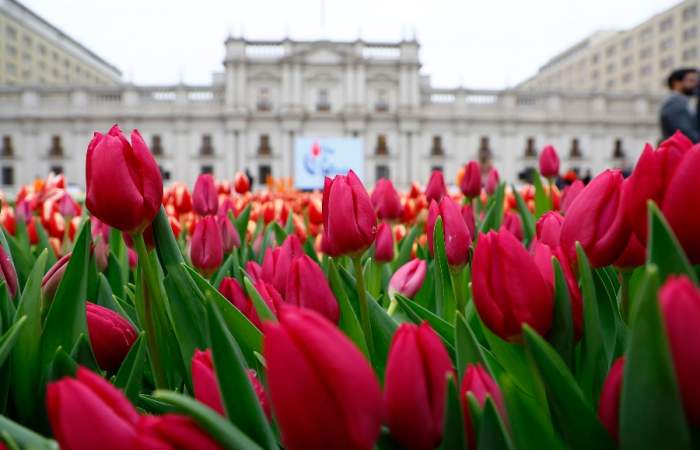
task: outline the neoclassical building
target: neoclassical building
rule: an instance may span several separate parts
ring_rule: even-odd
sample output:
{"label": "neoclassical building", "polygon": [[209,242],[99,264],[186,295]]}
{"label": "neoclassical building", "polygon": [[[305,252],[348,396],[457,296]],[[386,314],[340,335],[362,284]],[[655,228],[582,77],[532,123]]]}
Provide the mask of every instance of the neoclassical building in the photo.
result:
{"label": "neoclassical building", "polygon": [[116,121],[124,129],[139,128],[161,166],[166,181],[181,180],[191,184],[200,172],[212,172],[218,177],[231,178],[235,171],[248,169],[255,179],[293,176],[292,157],[294,141],[300,137],[356,137],[363,142],[365,182],[371,185],[381,176],[389,177],[402,187],[414,179],[425,183],[431,170],[441,169],[452,182],[459,167],[468,160],[477,158],[498,168],[503,178],[515,181],[521,171],[537,165],[537,154],[546,143],[557,147],[564,169],[596,172],[606,167],[632,165],[645,143],[658,141],[657,113],[660,97],[650,94],[594,94],[548,91],[533,92],[514,90],[489,91],[461,88],[438,88],[431,85],[429,77],[420,73],[419,44],[411,39],[397,42],[265,41],[230,38],[226,41],[222,71],[214,74],[211,85],[142,86],[127,84],[112,86],[0,86],[0,183],[7,192],[51,171],[62,172],[74,183],[84,184],[84,155],[93,130],[105,131]]}

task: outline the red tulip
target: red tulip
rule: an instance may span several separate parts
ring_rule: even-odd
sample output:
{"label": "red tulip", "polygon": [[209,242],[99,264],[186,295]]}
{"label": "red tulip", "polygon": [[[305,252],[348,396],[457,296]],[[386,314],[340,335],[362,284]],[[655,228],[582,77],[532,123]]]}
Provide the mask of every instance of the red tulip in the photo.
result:
{"label": "red tulip", "polygon": [[561,228],[565,218],[557,212],[553,211],[549,211],[540,217],[536,223],[536,236],[539,241],[553,249],[559,247]]}
{"label": "red tulip", "polygon": [[186,450],[190,449],[205,450],[216,450],[221,448],[218,443],[202,431],[194,420],[189,417],[172,414],[165,414],[161,416],[141,416],[139,424],[138,435],[134,446],[127,448],[148,449],[167,449]]}
{"label": "red tulip", "polygon": [[581,180],[575,180],[572,184],[564,188],[561,198],[561,204],[560,209],[563,214],[567,213],[568,209],[575,199],[583,190],[585,186]]}
{"label": "red tulip", "polygon": [[215,180],[211,174],[200,174],[197,179],[194,187],[193,196],[193,206],[196,213],[202,216],[216,214],[218,210],[218,195]]}
{"label": "red tulip", "polygon": [[689,258],[692,264],[700,264],[700,237],[698,233],[700,226],[700,210],[696,207],[700,202],[700,150],[700,145],[696,145],[687,152],[680,162],[666,190],[664,197],[662,211]]}
{"label": "red tulip", "polygon": [[418,292],[422,286],[427,272],[427,263],[423,260],[417,259],[413,259],[399,268],[392,276],[389,283],[389,291],[391,296],[398,293],[408,298],[413,298]]}
{"label": "red tulip", "polygon": [[127,247],[128,262],[129,266],[131,269],[135,269],[137,265],[138,261],[138,256],[136,252],[136,251],[131,248]]}
{"label": "red tulip", "polygon": [[390,179],[382,178],[376,182],[376,185],[371,196],[371,200],[374,207],[380,220],[395,220],[400,218],[402,210],[401,201],[400,197]]}
{"label": "red tulip", "polygon": [[5,250],[3,246],[0,245],[0,275],[5,283],[11,298],[16,295],[18,287],[18,280],[15,268],[8,254]]}
{"label": "red tulip", "polygon": [[607,376],[603,385],[598,406],[598,415],[599,419],[609,433],[617,440],[619,440],[619,410],[622,387],[624,366],[624,357],[620,357],[613,364]]}
{"label": "red tulip", "polygon": [[483,409],[487,396],[490,397],[501,417],[505,419],[506,413],[501,392],[498,386],[486,370],[479,364],[468,364],[461,385],[461,396],[465,418],[465,424],[469,442],[469,448],[476,448],[476,439],[474,425],[471,416],[469,404],[467,398],[468,393],[472,394]]}
{"label": "red tulip", "polygon": [[447,195],[447,189],[442,171],[438,170],[434,170],[431,175],[425,190],[425,196],[428,202],[435,201],[440,202],[443,197]]}
{"label": "red tulip", "polygon": [[81,208],[69,193],[64,192],[58,201],[58,210],[61,215],[69,220],[74,217],[81,216]]}
{"label": "red tulip", "polygon": [[665,141],[655,151],[648,143],[645,147],[628,182],[629,186],[623,194],[623,208],[627,218],[639,240],[643,242],[647,242],[647,200],[652,200],[661,207],[669,184],[675,178],[674,174],[683,157],[693,145],[691,141],[680,132],[676,132],[673,136]]}
{"label": "red tulip", "polygon": [[463,204],[461,208],[461,212],[470,234],[470,236],[474,237],[476,236],[475,219],[474,212],[472,206],[468,204]]}
{"label": "red tulip", "polygon": [[[220,414],[225,416],[225,413],[218,380],[215,370],[211,350],[207,349],[206,351],[196,350],[192,360],[192,378],[194,390],[194,397],[200,402],[206,405]],[[269,420],[271,414],[266,395],[262,386],[255,373],[252,369],[248,369],[247,373],[262,408]]]}
{"label": "red tulip", "polygon": [[42,279],[41,287],[44,298],[46,302],[50,302],[53,298],[59,286],[70,260],[71,254],[70,252],[59,259],[49,270]]}
{"label": "red tulip", "polygon": [[362,253],[373,243],[376,230],[376,216],[369,197],[363,185],[352,169],[347,176],[338,175],[332,180],[326,177],[323,196],[324,233],[333,255],[356,255]]}
{"label": "red tulip", "polygon": [[[293,234],[288,236],[280,247],[277,258],[275,259],[274,272],[272,279],[270,280],[277,291],[284,297],[286,293],[288,274],[293,261],[295,259],[305,254],[300,241],[296,235]],[[264,272],[267,267],[263,267]]]}
{"label": "red tulip", "polygon": [[236,192],[240,194],[244,194],[248,192],[250,188],[250,181],[245,173],[239,171],[235,174],[234,181],[234,188]]}
{"label": "red tulip", "polygon": [[607,170],[594,178],[577,197],[568,210],[561,228],[560,244],[568,259],[573,262],[577,261],[575,243],[579,241],[590,261],[592,267],[602,267],[611,264],[622,254],[628,241],[630,231],[629,226],[620,209],[620,201],[623,181],[623,177],[619,171]]}
{"label": "red tulip", "polygon": [[118,126],[114,125],[106,136],[96,132],[87,149],[86,166],[86,177],[87,183],[86,204],[91,213],[106,224],[125,232],[134,233],[143,231],[147,225],[151,223],[161,206],[163,195],[163,185],[159,168],[138,131],[134,130],[131,135],[131,144],[126,140]]}
{"label": "red tulip", "polygon": [[629,239],[624,251],[623,252],[614,263],[615,266],[621,268],[631,268],[640,266],[644,264],[646,260],[646,247],[640,242],[635,233],[630,233]]}
{"label": "red tulip", "polygon": [[256,327],[261,328],[261,323],[256,310],[251,300],[247,295],[236,279],[231,277],[224,277],[218,289],[221,294],[250,320]]}
{"label": "red tulip", "polygon": [[205,274],[210,275],[217,270],[223,260],[223,245],[217,221],[215,216],[205,216],[197,223],[191,240],[190,257],[193,265]]}
{"label": "red tulip", "polygon": [[481,167],[477,161],[470,161],[464,168],[464,173],[460,183],[460,189],[466,198],[476,198],[481,192]]}
{"label": "red tulip", "polygon": [[426,232],[430,251],[433,252],[433,236],[435,224],[438,215],[442,218],[445,247],[445,250],[448,262],[451,266],[461,266],[467,263],[469,259],[469,249],[471,245],[471,237],[467,225],[464,220],[459,207],[451,198],[445,197],[440,201],[439,205],[434,202],[431,203],[428,218],[426,224],[427,229]]}
{"label": "red tulip", "polygon": [[485,190],[488,195],[493,195],[498,187],[500,181],[499,172],[495,169],[490,169],[487,177],[487,181],[485,186]]}
{"label": "red tulip", "polygon": [[558,176],[560,163],[559,158],[556,151],[553,146],[547,145],[542,151],[539,158],[539,170],[541,175],[547,178],[554,178]]}
{"label": "red tulip", "polygon": [[323,216],[322,203],[316,199],[310,201],[308,207],[308,214],[309,222],[316,225],[320,225],[323,224]]}
{"label": "red tulip", "polygon": [[673,276],[667,279],[659,292],[659,300],[671,352],[673,358],[676,376],[684,407],[689,423],[693,426],[700,426],[700,389],[697,383],[700,372],[700,330],[697,325],[700,321],[700,290],[688,278]]}
{"label": "red tulip", "polygon": [[385,223],[381,223],[378,228],[376,235],[375,246],[375,259],[379,262],[391,262],[394,257],[394,246],[393,235],[391,225]]}
{"label": "red tulip", "polygon": [[533,259],[522,245],[511,233],[503,231],[497,232],[492,231],[487,234],[480,234],[472,263],[472,279],[473,299],[479,315],[492,332],[507,340],[514,341],[520,339],[522,324],[526,323],[543,336],[550,330],[553,311],[553,294],[538,269],[533,263]]}
{"label": "red tulip", "polygon": [[307,255],[303,254],[293,260],[288,273],[285,297],[285,302],[298,307],[307,309],[311,309],[322,315],[327,319],[334,323],[338,323],[339,317],[339,308],[335,297],[321,268]]}
{"label": "red tulip", "polygon": [[255,260],[251,260],[246,263],[245,268],[246,273],[247,273],[253,282],[257,282],[262,276],[262,268]]}
{"label": "red tulip", "polygon": [[138,336],[137,331],[129,321],[114,311],[93,303],[86,302],[86,318],[90,341],[96,359],[100,367],[106,371],[113,371],[119,368]]}
{"label": "red tulip", "polygon": [[237,248],[241,246],[240,238],[237,231],[227,216],[217,215],[216,219],[221,235],[222,244],[224,253],[228,254],[232,252],[234,248]]}
{"label": "red tulip", "polygon": [[392,434],[403,447],[410,450],[428,450],[436,448],[442,439],[444,408],[447,376],[454,372],[450,358],[441,340],[425,321],[419,326],[407,323],[403,323],[394,334],[388,356],[385,375],[384,398],[386,421]]}
{"label": "red tulip", "polygon": [[524,234],[522,226],[522,222],[519,214],[513,211],[509,211],[504,214],[503,218],[503,222],[500,229],[508,231],[515,236],[517,240],[522,241],[524,238]]}
{"label": "red tulip", "polygon": [[[382,416],[382,399],[379,384],[371,367],[360,351],[338,328],[315,312],[288,307],[279,312],[279,324],[269,323],[265,325],[263,351],[267,366],[267,379],[271,403],[280,431],[282,444],[286,450],[372,450],[379,435]],[[299,410],[303,405],[303,415]]]}
{"label": "red tulip", "polygon": [[178,214],[185,214],[191,212],[193,207],[192,202],[192,197],[186,185],[177,183],[179,184],[173,186],[173,203],[176,210]]}

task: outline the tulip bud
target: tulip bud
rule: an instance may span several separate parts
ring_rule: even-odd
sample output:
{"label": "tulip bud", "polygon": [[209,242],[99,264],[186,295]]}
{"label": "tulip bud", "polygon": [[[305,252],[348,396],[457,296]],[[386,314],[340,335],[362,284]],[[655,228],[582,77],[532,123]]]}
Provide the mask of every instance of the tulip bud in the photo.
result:
{"label": "tulip bud", "polygon": [[390,224],[385,223],[381,223],[378,228],[376,235],[375,246],[375,260],[379,262],[391,262],[394,257],[394,248],[393,235]]}
{"label": "tulip bud", "polygon": [[472,394],[483,409],[487,396],[491,398],[497,410],[503,419],[507,417],[501,392],[498,386],[488,372],[479,364],[468,364],[461,385],[461,396],[465,418],[465,425],[469,441],[469,448],[476,448],[476,441],[475,428],[473,422],[467,397],[468,392]]}
{"label": "tulip bud", "polygon": [[463,218],[459,207],[451,198],[445,197],[440,201],[439,205],[434,202],[431,203],[429,211],[428,219],[426,223],[427,228],[426,232],[430,251],[433,253],[433,234],[438,215],[442,218],[445,247],[446,256],[449,264],[456,267],[462,266],[468,262],[469,258],[469,249],[471,245],[471,237],[466,223]]}
{"label": "tulip bud", "polygon": [[536,223],[536,235],[538,240],[551,248],[558,248],[560,243],[560,235],[561,229],[564,219],[562,215],[554,211],[549,211],[540,217]]}
{"label": "tulip bud", "polygon": [[236,192],[240,194],[244,194],[248,192],[250,188],[250,181],[245,173],[240,171],[235,174],[234,181],[234,188]]}
{"label": "tulip bud", "polygon": [[425,321],[419,326],[407,323],[401,324],[393,337],[388,356],[385,374],[384,397],[386,420],[392,435],[404,448],[412,450],[430,450],[436,448],[442,440],[446,382],[447,375],[454,373],[450,358],[441,340]]}
{"label": "tulip bud", "polygon": [[114,371],[119,367],[131,348],[138,336],[136,330],[130,322],[113,310],[88,302],[86,306],[86,319],[91,345],[97,361],[101,368],[106,371]]}
{"label": "tulip bud", "polygon": [[463,204],[461,208],[461,212],[468,229],[471,237],[476,237],[475,218],[473,209],[470,204]]}
{"label": "tulip bud", "polygon": [[575,242],[580,242],[582,247],[589,259],[592,267],[602,267],[611,264],[622,254],[629,238],[630,228],[620,209],[620,201],[623,182],[623,177],[619,171],[607,170],[594,178],[577,197],[568,210],[561,228],[560,243],[563,250],[570,261],[577,261]]}
{"label": "tulip bud", "polygon": [[69,262],[72,253],[68,253],[59,259],[49,270],[42,279],[41,288],[44,299],[46,303],[50,303],[52,300],[59,286]]}
{"label": "tulip bud", "polygon": [[585,187],[584,183],[580,180],[575,180],[572,184],[564,188],[561,199],[561,205],[560,209],[563,215],[567,213],[568,209],[575,199]]}
{"label": "tulip bud", "polygon": [[0,275],[5,283],[11,298],[15,297],[18,287],[18,280],[16,271],[8,253],[7,253],[2,245],[0,245]]}
{"label": "tulip bud", "polygon": [[231,277],[224,277],[218,289],[221,294],[250,320],[257,328],[261,328],[261,323],[256,310],[251,300],[247,295],[236,279]]}
{"label": "tulip bud", "polygon": [[190,254],[190,258],[194,266],[203,273],[208,276],[214,273],[222,263],[223,259],[223,245],[218,225],[215,216],[204,216],[196,225],[191,241]]}
{"label": "tulip bud", "polygon": [[193,198],[193,203],[194,211],[201,216],[216,214],[218,209],[218,198],[215,180],[211,174],[200,174],[197,179],[194,187]]}
{"label": "tulip bud", "polygon": [[110,247],[109,247],[108,243],[103,240],[102,236],[97,236],[94,241],[93,246],[93,253],[96,265],[99,271],[103,272],[107,269],[109,258]]}
{"label": "tulip bud", "polygon": [[700,211],[694,206],[700,203],[700,160],[700,145],[696,145],[687,152],[679,163],[667,188],[664,197],[662,211],[672,229],[692,264],[700,264],[700,236],[697,232],[700,228]]}
{"label": "tulip bud", "polygon": [[508,231],[515,236],[517,240],[522,242],[524,238],[524,234],[522,226],[522,222],[519,214],[515,212],[511,211],[507,211],[503,217],[503,222],[500,229]]}
{"label": "tulip bud", "polygon": [[131,145],[115,124],[105,136],[97,132],[88,146],[86,161],[86,178],[87,182],[86,205],[90,212],[99,219],[111,226],[125,232],[134,233],[140,232],[152,222],[161,206],[163,195],[163,184],[159,168],[138,131],[134,130],[131,135]]}
{"label": "tulip bud", "polygon": [[603,384],[598,405],[598,416],[600,421],[609,433],[615,440],[619,440],[619,412],[623,378],[624,366],[624,357],[619,357],[613,364]]}
{"label": "tulip bud", "polygon": [[486,183],[485,187],[486,193],[490,196],[494,194],[500,182],[499,172],[495,169],[491,169],[488,174]]}
{"label": "tulip bud", "polygon": [[380,220],[395,220],[400,218],[402,210],[401,201],[400,197],[391,180],[384,178],[380,178],[377,182],[371,196],[371,201],[375,209]]}
{"label": "tulip bud", "polygon": [[294,259],[288,272],[285,299],[286,303],[302,308],[311,309],[317,312],[332,322],[337,324],[339,319],[339,308],[335,297],[322,270],[308,255],[304,254]]}
{"label": "tulip bud", "polygon": [[220,450],[221,446],[212,438],[201,430],[196,422],[191,417],[172,414],[166,414],[159,416],[142,416],[139,421],[137,434],[134,444],[124,447],[124,450],[128,448],[143,449],[186,449],[209,450]]}
{"label": "tulip bud", "polygon": [[480,195],[481,191],[481,167],[477,161],[470,161],[464,168],[464,173],[460,183],[460,189],[466,198],[474,198]]}
{"label": "tulip bud", "polygon": [[[522,326],[525,322],[540,334],[545,335],[550,329],[553,311],[553,295],[531,257],[522,245],[511,233],[503,231],[496,232],[492,231],[487,234],[480,234],[472,263],[472,286],[474,303],[481,318],[490,330],[505,340],[516,341],[521,338]],[[505,267],[511,268],[508,272],[504,272]]]}
{"label": "tulip bud", "polygon": [[246,272],[253,282],[256,282],[262,278],[262,268],[255,260],[251,260],[246,263],[245,268]]}
{"label": "tulip bud", "polygon": [[554,147],[548,144],[542,151],[539,158],[539,170],[541,175],[547,178],[554,178],[558,176],[560,163],[559,158],[556,151]]}
{"label": "tulip bud", "polygon": [[673,136],[660,144],[659,148],[655,150],[647,143],[627,183],[629,186],[623,194],[622,206],[625,214],[640,242],[647,242],[647,201],[652,200],[661,208],[666,192],[670,184],[675,178],[674,174],[682,159],[694,144],[678,130]]}
{"label": "tulip bud", "polygon": [[646,258],[646,247],[640,242],[635,233],[630,233],[629,239],[624,251],[623,252],[614,263],[615,267],[626,269],[632,268],[644,265]]}
{"label": "tulip bud", "polygon": [[[217,375],[214,369],[214,364],[211,350],[202,351],[197,349],[194,353],[191,366],[194,391],[194,397],[200,402],[206,405],[220,414],[225,416],[225,413],[218,380]],[[271,415],[267,397],[261,384],[257,378],[254,370],[247,368],[247,374],[264,412],[269,419]]]}
{"label": "tulip bud", "polygon": [[361,254],[373,243],[376,230],[376,216],[369,197],[363,185],[352,169],[347,176],[338,175],[332,180],[326,177],[324,186],[323,199],[324,233],[333,255],[354,255]]}
{"label": "tulip bud", "polygon": [[275,312],[281,308],[284,303],[284,301],[282,297],[272,284],[268,283],[261,279],[254,282],[254,286],[262,298],[271,310],[271,311]]}
{"label": "tulip bud", "polygon": [[64,192],[62,196],[60,197],[58,205],[58,210],[61,215],[69,220],[74,217],[80,216],[81,212],[80,207],[69,193]]}
{"label": "tulip bud", "polygon": [[136,252],[136,251],[131,248],[127,247],[128,262],[129,266],[131,269],[135,269],[137,265],[138,261],[138,256]]}
{"label": "tulip bud", "polygon": [[227,216],[217,216],[217,222],[221,235],[222,244],[224,253],[228,254],[232,252],[234,248],[237,248],[241,246],[240,238],[237,231]]}
{"label": "tulip bud", "polygon": [[323,217],[322,202],[317,199],[314,199],[309,202],[308,209],[308,214],[309,222],[315,225],[319,225],[323,224]]}
{"label": "tulip bud", "polygon": [[[263,350],[266,363],[268,388],[273,410],[280,430],[282,445],[286,450],[337,449],[372,450],[379,435],[382,418],[382,398],[379,384],[371,367],[360,351],[338,328],[314,312],[291,307],[280,310],[279,324],[267,323],[265,327]],[[304,405],[304,413],[300,414],[299,405]],[[332,424],[319,428],[319,424]]]}
{"label": "tulip bud", "polygon": [[697,388],[697,381],[700,374],[700,330],[697,325],[700,321],[700,291],[687,277],[670,276],[659,291],[660,308],[663,316],[671,354],[673,358],[675,371],[681,396],[688,421],[694,427],[700,426],[700,392]]}
{"label": "tulip bud", "polygon": [[279,248],[279,252],[275,261],[274,274],[272,281],[274,287],[283,297],[286,295],[286,291],[288,275],[289,270],[294,259],[304,254],[305,254],[300,241],[297,236],[292,234],[288,236]]}
{"label": "tulip bud", "polygon": [[427,264],[424,260],[418,259],[413,259],[399,268],[392,276],[389,283],[389,292],[391,297],[398,293],[408,298],[413,298],[422,287],[427,271]]}
{"label": "tulip bud", "polygon": [[439,202],[447,193],[447,189],[444,178],[443,172],[439,170],[434,170],[431,175],[425,190],[425,196],[428,202],[434,201]]}
{"label": "tulip bud", "polygon": [[179,183],[173,187],[173,203],[176,211],[179,215],[184,214],[191,212],[193,208],[192,201],[192,197],[186,185]]}

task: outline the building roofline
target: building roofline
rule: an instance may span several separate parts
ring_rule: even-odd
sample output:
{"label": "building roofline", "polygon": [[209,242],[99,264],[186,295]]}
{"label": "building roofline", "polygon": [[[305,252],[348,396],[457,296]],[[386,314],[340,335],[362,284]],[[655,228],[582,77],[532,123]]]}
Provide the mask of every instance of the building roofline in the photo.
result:
{"label": "building roofline", "polygon": [[98,55],[93,51],[89,49],[57,27],[49,22],[27,7],[18,1],[16,0],[6,0],[7,2],[20,9],[59,35],[60,37],[65,39],[80,50],[84,52],[92,58],[93,58],[114,72],[120,79],[123,74],[121,70]]}

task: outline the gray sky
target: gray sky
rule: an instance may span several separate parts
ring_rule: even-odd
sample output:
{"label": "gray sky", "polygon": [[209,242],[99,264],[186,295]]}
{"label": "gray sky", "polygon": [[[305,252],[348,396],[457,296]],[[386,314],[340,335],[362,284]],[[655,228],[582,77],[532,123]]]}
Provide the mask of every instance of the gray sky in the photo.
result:
{"label": "gray sky", "polygon": [[306,39],[325,38],[351,40],[360,36],[366,40],[397,40],[415,31],[421,46],[422,72],[432,76],[433,84],[440,86],[462,85],[474,88],[500,88],[518,83],[536,71],[547,59],[598,29],[629,27],[679,2],[675,0],[347,0],[197,0],[122,0],[116,3],[103,0],[19,0],[40,15],[121,69],[126,79],[141,84],[167,84],[182,80],[187,83],[207,84],[214,70],[220,70],[223,57],[223,41],[230,32],[250,38],[281,38]]}

